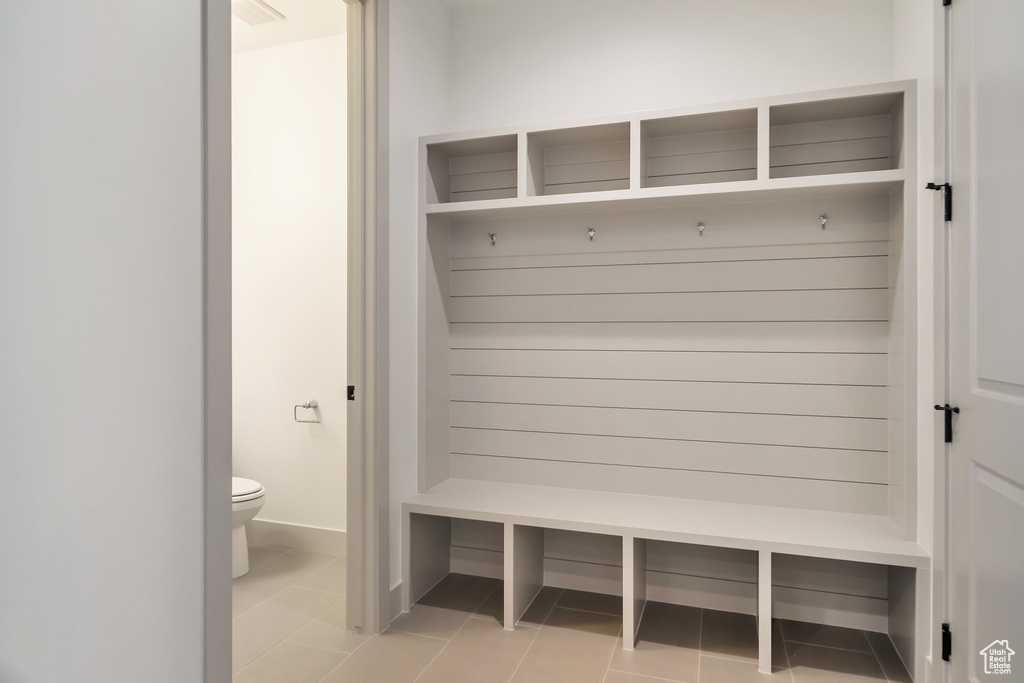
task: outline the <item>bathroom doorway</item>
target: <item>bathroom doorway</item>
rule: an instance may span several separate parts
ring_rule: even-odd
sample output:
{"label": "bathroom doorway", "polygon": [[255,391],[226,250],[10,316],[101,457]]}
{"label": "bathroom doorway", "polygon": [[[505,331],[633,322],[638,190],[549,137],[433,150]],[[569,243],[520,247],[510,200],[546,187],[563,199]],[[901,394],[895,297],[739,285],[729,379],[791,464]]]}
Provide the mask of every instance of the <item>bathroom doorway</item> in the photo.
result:
{"label": "bathroom doorway", "polygon": [[349,441],[361,437],[351,433],[350,371],[349,326],[350,277],[349,224],[348,79],[347,3],[341,0],[231,0],[232,247],[232,459],[233,489],[232,674],[239,680],[259,679],[270,672],[311,666],[328,671],[356,647],[364,637],[349,628],[347,592],[349,560],[359,556],[348,549]]}

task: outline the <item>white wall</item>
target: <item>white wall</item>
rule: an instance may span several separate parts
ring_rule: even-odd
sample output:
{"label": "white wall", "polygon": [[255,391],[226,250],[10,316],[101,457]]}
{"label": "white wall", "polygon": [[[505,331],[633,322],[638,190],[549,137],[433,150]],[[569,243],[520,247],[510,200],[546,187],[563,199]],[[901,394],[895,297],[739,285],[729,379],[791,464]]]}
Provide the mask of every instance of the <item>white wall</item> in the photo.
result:
{"label": "white wall", "polygon": [[418,303],[417,281],[418,255],[423,247],[417,239],[417,142],[419,137],[447,127],[448,101],[448,12],[435,0],[390,0],[390,127],[389,134],[390,156],[390,321],[391,334],[390,399],[390,581],[392,589],[400,580],[401,546],[400,504],[402,500],[416,493],[417,414],[416,401],[418,365],[416,336]]}
{"label": "white wall", "polygon": [[[233,54],[233,399],[234,475],[257,479],[267,490],[259,519],[344,531],[346,514],[346,126],[345,35],[332,36]],[[321,425],[295,424],[292,406],[312,399],[319,401]],[[309,419],[313,413],[300,410],[300,418]]]}
{"label": "white wall", "polygon": [[481,4],[451,12],[447,26],[436,0],[391,0],[391,204],[392,400],[391,431],[392,583],[398,581],[401,558],[397,510],[402,499],[415,492],[417,375],[414,259],[416,240],[416,137],[421,134],[669,107],[891,80],[893,76],[893,12],[890,0],[646,0],[640,3],[617,0],[524,0]]}
{"label": "white wall", "polygon": [[679,106],[884,81],[892,78],[892,9],[890,0],[646,0],[638,3],[615,0],[525,0],[483,5],[451,15],[451,124],[458,130]]}
{"label": "white wall", "polygon": [[[200,681],[204,675],[204,442],[218,426],[204,423],[205,385],[218,370],[204,365],[204,240],[225,226],[204,225],[203,2],[141,3],[115,0],[102,6],[66,1],[44,2],[0,2],[0,309],[0,680],[10,683],[83,679],[113,683]],[[223,522],[227,531],[228,493],[225,476]],[[221,28],[227,37],[226,7]]]}

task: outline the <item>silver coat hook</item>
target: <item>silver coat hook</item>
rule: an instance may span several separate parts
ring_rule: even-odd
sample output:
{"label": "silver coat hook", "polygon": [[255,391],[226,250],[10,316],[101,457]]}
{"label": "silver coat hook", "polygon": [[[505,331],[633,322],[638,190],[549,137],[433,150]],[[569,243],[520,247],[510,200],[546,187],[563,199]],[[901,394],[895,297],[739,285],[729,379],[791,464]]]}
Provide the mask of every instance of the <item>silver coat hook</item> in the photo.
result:
{"label": "silver coat hook", "polygon": [[496,233],[488,233],[492,246],[496,246],[497,235]]}
{"label": "silver coat hook", "polygon": [[823,214],[819,216],[819,220],[822,228],[824,230],[829,219],[827,214]]}
{"label": "silver coat hook", "polygon": [[700,220],[697,224],[697,228],[700,236],[702,237],[703,232],[706,226],[704,222]]}
{"label": "silver coat hook", "polygon": [[591,240],[592,242],[596,233],[596,229],[592,228],[588,228],[588,233],[590,242]]}

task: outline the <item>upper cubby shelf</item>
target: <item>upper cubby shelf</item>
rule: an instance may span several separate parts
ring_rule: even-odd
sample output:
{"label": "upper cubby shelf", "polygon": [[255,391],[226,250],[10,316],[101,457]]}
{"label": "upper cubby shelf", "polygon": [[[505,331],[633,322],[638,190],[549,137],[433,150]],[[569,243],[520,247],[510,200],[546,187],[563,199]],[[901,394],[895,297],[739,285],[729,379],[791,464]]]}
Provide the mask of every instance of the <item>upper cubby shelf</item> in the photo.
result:
{"label": "upper cubby shelf", "polygon": [[526,186],[526,196],[566,194],[628,189],[630,185],[630,122],[607,124],[527,133],[528,157],[528,172]]}
{"label": "upper cubby shelf", "polygon": [[642,166],[641,187],[659,187],[747,180],[757,180],[757,108],[747,109],[686,116],[641,120],[641,160]]}
{"label": "upper cubby shelf", "polygon": [[517,197],[517,178],[518,168],[517,135],[513,134],[468,139],[427,145],[427,203],[464,202],[510,198]]}
{"label": "upper cubby shelf", "polygon": [[910,81],[768,98],[716,106],[704,106],[575,122],[562,126],[521,126],[492,131],[421,137],[422,201],[425,215],[464,220],[520,215],[620,208],[645,208],[843,193],[861,193],[891,190],[906,179],[905,160],[914,156],[914,83]]}
{"label": "upper cubby shelf", "polygon": [[894,169],[902,167],[903,92],[809,102],[770,107],[770,178],[780,178]]}

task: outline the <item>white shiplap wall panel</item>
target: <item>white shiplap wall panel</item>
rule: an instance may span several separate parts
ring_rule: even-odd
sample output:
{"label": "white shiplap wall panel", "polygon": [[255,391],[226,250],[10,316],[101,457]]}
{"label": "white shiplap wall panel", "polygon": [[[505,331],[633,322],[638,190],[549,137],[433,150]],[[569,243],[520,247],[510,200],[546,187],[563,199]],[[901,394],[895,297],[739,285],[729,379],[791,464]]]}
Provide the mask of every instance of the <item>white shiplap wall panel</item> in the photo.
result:
{"label": "white shiplap wall panel", "polygon": [[652,351],[804,353],[885,354],[888,348],[888,322],[779,322],[767,321],[754,323],[739,322],[659,323],[640,324],[634,323],[454,323],[450,325],[451,349]]}
{"label": "white shiplap wall panel", "polygon": [[[451,226],[450,370],[451,374],[451,476],[455,477],[885,515],[888,501],[889,198],[871,195],[778,203],[479,221]],[[776,560],[777,614],[811,616],[826,623],[884,629],[885,568],[782,557]],[[756,557],[744,552],[649,542],[648,598],[753,613],[756,603]],[[621,542],[588,535],[547,531],[544,580],[550,585],[613,593],[621,590]],[[496,571],[479,563],[501,564],[501,545],[494,529],[453,526],[453,570]],[[830,224],[823,231],[816,216],[828,212]],[[699,219],[708,226],[701,238],[693,227]],[[598,229],[593,242],[585,237],[588,225]],[[498,245],[491,247],[488,232],[498,232]],[[611,159],[592,156],[588,163],[601,164]]]}
{"label": "white shiplap wall panel", "polygon": [[888,296],[885,290],[875,289],[846,290],[834,290],[612,294],[464,297],[452,297],[450,310],[451,322],[627,322],[732,321],[751,322],[784,320],[791,321],[852,320],[878,321],[887,319]]}
{"label": "white shiplap wall panel", "polygon": [[460,349],[451,351],[451,371],[453,375],[466,375],[664,380],[852,385],[865,386],[886,386],[888,378],[887,356],[882,354],[844,353],[667,352],[651,351],[539,350],[500,349]]}
{"label": "white shiplap wall panel", "polygon": [[888,169],[893,167],[892,158],[891,116],[886,115],[839,119],[771,126],[770,175],[775,178]]}
{"label": "white shiplap wall panel", "polygon": [[885,387],[867,387],[799,384],[768,384],[733,382],[697,382],[650,380],[611,380],[584,378],[509,377],[470,376],[459,375],[451,377],[451,399],[458,402],[502,403],[603,407],[624,407],[654,410],[671,410],[823,416],[886,419],[888,392]]}
{"label": "white shiplap wall panel", "polygon": [[888,259],[884,256],[763,260],[742,260],[703,262],[524,268],[454,271],[451,275],[451,296],[456,297],[592,294],[599,293],[735,292],[822,289],[885,289],[888,281]]}
{"label": "white shiplap wall panel", "polygon": [[[582,267],[669,264],[742,261],[807,260],[848,257],[887,256],[890,246],[887,241],[823,242],[812,244],[781,244],[758,246],[738,246],[718,248],[700,248],[621,251],[617,252],[600,251],[596,242],[593,249],[583,252],[542,254],[506,255],[495,252],[485,256],[452,258],[450,265],[452,273],[468,270],[534,269],[564,267]],[[475,239],[475,230],[470,237]]]}
{"label": "white shiplap wall panel", "polygon": [[452,428],[451,433],[451,449],[454,454],[578,462],[664,469],[674,469],[743,474],[756,474],[879,484],[887,483],[887,456],[886,452],[801,447],[641,438],[470,428]]}
{"label": "white shiplap wall panel", "polygon": [[862,450],[886,451],[888,431],[886,420],[837,417],[638,409],[501,403],[475,403],[452,401],[452,427],[634,437]]}
{"label": "white shiplap wall panel", "polygon": [[542,483],[549,486],[646,495],[706,499],[755,505],[783,505],[795,508],[878,515],[886,513],[887,489],[885,485],[776,476],[742,475],[706,471],[652,468],[573,462],[452,454],[451,459],[451,474],[453,478],[527,484]]}

